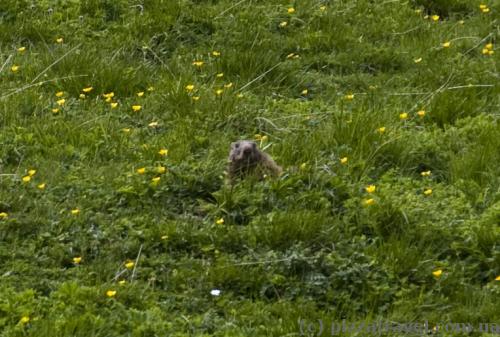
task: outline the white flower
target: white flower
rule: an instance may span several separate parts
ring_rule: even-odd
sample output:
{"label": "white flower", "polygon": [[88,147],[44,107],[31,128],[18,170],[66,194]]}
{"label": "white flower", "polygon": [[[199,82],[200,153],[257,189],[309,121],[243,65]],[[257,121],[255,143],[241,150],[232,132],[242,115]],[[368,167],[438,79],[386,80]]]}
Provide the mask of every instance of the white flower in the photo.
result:
{"label": "white flower", "polygon": [[213,296],[219,296],[221,292],[219,289],[214,289],[212,290],[211,290],[210,294]]}

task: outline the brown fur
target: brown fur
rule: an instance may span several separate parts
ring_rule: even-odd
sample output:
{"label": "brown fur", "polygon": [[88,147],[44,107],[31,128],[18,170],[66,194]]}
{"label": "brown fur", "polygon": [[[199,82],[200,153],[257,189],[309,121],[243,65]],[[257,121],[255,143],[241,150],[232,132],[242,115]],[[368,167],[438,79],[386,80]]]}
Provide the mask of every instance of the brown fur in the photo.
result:
{"label": "brown fur", "polygon": [[265,175],[279,176],[282,172],[282,168],[278,165],[275,162],[268,154],[258,149],[256,142],[245,140],[241,140],[231,144],[231,148],[229,158],[228,176],[230,183],[234,183],[237,178],[242,178],[249,175],[254,175],[261,179],[263,179]]}

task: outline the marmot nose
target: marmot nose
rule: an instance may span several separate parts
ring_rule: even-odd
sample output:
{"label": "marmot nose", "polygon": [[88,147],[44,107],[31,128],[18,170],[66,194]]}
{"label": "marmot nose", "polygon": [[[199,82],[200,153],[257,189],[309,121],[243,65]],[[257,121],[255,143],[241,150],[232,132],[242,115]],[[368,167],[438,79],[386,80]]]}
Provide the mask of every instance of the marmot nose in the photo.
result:
{"label": "marmot nose", "polygon": [[245,148],[247,149],[244,149],[243,153],[246,155],[249,155],[251,153],[251,149],[249,148]]}

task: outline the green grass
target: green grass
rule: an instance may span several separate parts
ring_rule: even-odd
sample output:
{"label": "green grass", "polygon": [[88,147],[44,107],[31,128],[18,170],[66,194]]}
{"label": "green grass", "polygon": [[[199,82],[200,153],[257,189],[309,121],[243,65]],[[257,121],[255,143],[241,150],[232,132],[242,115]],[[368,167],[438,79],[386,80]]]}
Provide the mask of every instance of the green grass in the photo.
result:
{"label": "green grass", "polygon": [[[0,336],[299,336],[299,320],[425,322],[432,324],[451,322],[499,323],[500,267],[500,100],[498,42],[500,4],[488,0],[489,14],[481,11],[477,0],[409,1],[193,1],[31,1],[2,0],[0,8]],[[259,182],[246,180],[231,188],[224,183],[227,157],[231,141],[256,138],[256,134],[268,137],[258,143],[285,169],[281,178]],[[115,109],[102,95],[114,91]],[[484,55],[483,50],[491,42],[493,55]],[[137,261],[133,270],[124,266],[129,261]],[[369,184],[377,187],[371,195],[365,189]],[[221,289],[220,297],[210,295],[212,289]],[[93,90],[80,97],[87,86]],[[157,153],[168,148],[166,157]]]}

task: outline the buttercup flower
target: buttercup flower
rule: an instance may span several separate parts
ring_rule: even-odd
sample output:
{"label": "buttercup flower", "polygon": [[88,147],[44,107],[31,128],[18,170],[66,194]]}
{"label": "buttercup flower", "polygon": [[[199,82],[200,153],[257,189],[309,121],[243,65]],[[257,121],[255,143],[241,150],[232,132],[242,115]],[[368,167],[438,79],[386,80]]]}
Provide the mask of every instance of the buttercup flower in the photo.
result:
{"label": "buttercup flower", "polygon": [[192,64],[195,66],[199,67],[203,66],[204,62],[202,61],[194,61]]}
{"label": "buttercup flower", "polygon": [[16,50],[20,53],[23,53],[26,49],[26,47],[22,46],[24,47],[20,47]]}
{"label": "buttercup flower", "polygon": [[443,43],[442,42],[442,47],[445,48],[446,48],[450,47],[451,43],[452,42],[447,41]]}
{"label": "buttercup flower", "polygon": [[166,167],[162,166],[158,166],[156,169],[157,173],[162,174],[166,172]]}
{"label": "buttercup flower", "polygon": [[217,91],[216,89],[216,93],[215,91],[216,95],[220,96],[218,95],[220,95],[224,92],[223,91],[222,89],[218,89]]}
{"label": "buttercup flower", "polygon": [[32,169],[28,170],[28,175],[30,176],[34,176],[36,174],[36,170],[35,169]]}
{"label": "buttercup flower", "polygon": [[221,78],[225,75],[223,73],[219,73],[217,74],[216,75],[217,78]]}
{"label": "buttercup flower", "polygon": [[115,296],[117,292],[114,290],[109,290],[106,292],[106,296],[112,298],[110,297],[114,297]]}
{"label": "buttercup flower", "polygon": [[62,91],[60,91],[56,93],[55,96],[58,97],[62,97],[64,94],[64,92]]}
{"label": "buttercup flower", "polygon": [[426,113],[425,110],[421,110],[417,112],[417,115],[422,118],[424,117]]}
{"label": "buttercup flower", "polygon": [[46,188],[46,184],[44,183],[40,183],[42,184],[37,185],[37,188],[41,190],[45,189]]}
{"label": "buttercup flower", "polygon": [[65,103],[65,99],[59,99],[61,100],[57,100],[56,102],[59,106],[63,106]]}
{"label": "buttercup flower", "polygon": [[369,206],[374,204],[375,202],[376,201],[372,198],[368,199],[366,199],[363,201],[364,205]]}
{"label": "buttercup flower", "polygon": [[30,182],[31,178],[31,176],[27,175],[29,176],[26,176],[22,177],[22,180],[25,184],[26,183]]}
{"label": "buttercup flower", "polygon": [[303,95],[307,95],[308,93],[308,89],[305,89],[301,91],[302,96]]}
{"label": "buttercup flower", "polygon": [[18,65],[14,65],[11,67],[11,71],[13,72],[17,72],[18,71],[20,67]]}
{"label": "buttercup flower", "polygon": [[280,22],[279,26],[283,28],[287,26],[288,22],[286,21],[282,21],[284,22]]}
{"label": "buttercup flower", "polygon": [[428,171],[424,171],[420,173],[422,177],[423,176],[424,177],[429,176],[431,175],[431,171],[429,169]]}
{"label": "buttercup flower", "polygon": [[224,218],[219,218],[221,219],[216,220],[216,224],[220,225],[224,224],[225,220],[224,222]]}
{"label": "buttercup flower", "polygon": [[64,42],[63,38],[61,37],[60,37],[56,39],[56,42],[60,44]]}
{"label": "buttercup flower", "polygon": [[132,107],[133,111],[137,112],[141,110],[142,107],[139,105],[133,105]]}
{"label": "buttercup flower", "polygon": [[79,257],[74,257],[73,259],[73,263],[75,264],[79,264],[81,262],[82,258],[83,257],[77,256]]}
{"label": "buttercup flower", "polygon": [[193,91],[195,87],[193,84],[188,84],[190,85],[186,85],[185,89],[188,91]]}
{"label": "buttercup flower", "polygon": [[144,174],[146,172],[146,168],[142,167],[144,168],[140,168],[135,171],[139,174]]}
{"label": "buttercup flower", "polygon": [[343,164],[347,164],[348,160],[348,158],[346,157],[344,157],[340,159],[340,163]]}
{"label": "buttercup flower", "polygon": [[138,97],[142,97],[144,94],[144,92],[138,92],[137,95]]}
{"label": "buttercup flower", "polygon": [[74,209],[70,211],[72,215],[77,215],[81,212],[80,211],[77,207],[76,209]]}
{"label": "buttercup flower", "polygon": [[158,155],[159,154],[162,156],[166,156],[168,153],[168,149],[161,149],[158,151]]}
{"label": "buttercup flower", "polygon": [[88,93],[92,91],[93,89],[93,87],[87,87],[81,90],[85,93]]}
{"label": "buttercup flower", "polygon": [[295,9],[292,7],[291,7],[287,9],[287,11],[290,15],[291,14],[295,13]]}
{"label": "buttercup flower", "polygon": [[426,196],[430,196],[432,193],[433,192],[432,189],[425,189],[427,190],[423,190],[425,191],[423,192]]}
{"label": "buttercup flower", "polygon": [[353,100],[354,98],[354,94],[348,94],[343,97],[347,100]]}
{"label": "buttercup flower", "polygon": [[381,127],[377,129],[378,132],[382,134],[383,133],[386,131],[386,127]]}
{"label": "buttercup flower", "polygon": [[213,56],[217,56],[216,57],[221,55],[220,52],[216,51],[213,51],[212,54]]}
{"label": "buttercup flower", "polygon": [[399,116],[400,119],[402,120],[406,120],[408,117],[408,113],[404,112],[405,113],[401,113]]}
{"label": "buttercup flower", "polygon": [[432,15],[431,17],[433,21],[439,21],[440,17],[439,15]]}
{"label": "buttercup flower", "polygon": [[422,57],[414,59],[414,63],[420,63],[422,61]]}
{"label": "buttercup flower", "polygon": [[8,213],[4,212],[0,212],[0,219],[4,219],[8,217]]}
{"label": "buttercup flower", "polygon": [[130,262],[125,263],[125,267],[128,269],[132,269],[134,267],[135,263],[132,261],[128,261]]}
{"label": "buttercup flower", "polygon": [[116,102],[112,102],[114,103],[110,103],[111,108],[113,108],[113,109],[117,107],[118,105],[118,103]]}
{"label": "buttercup flower", "polygon": [[371,193],[375,192],[376,188],[376,186],[374,185],[368,185],[365,189],[367,193]]}
{"label": "buttercup flower", "polygon": [[438,278],[442,275],[443,271],[440,269],[438,270],[437,270],[431,273],[436,277]]}

